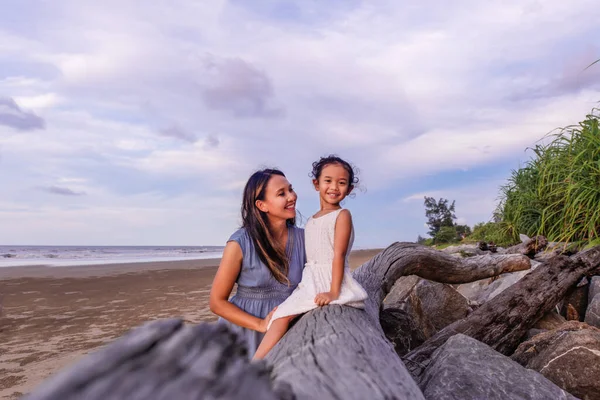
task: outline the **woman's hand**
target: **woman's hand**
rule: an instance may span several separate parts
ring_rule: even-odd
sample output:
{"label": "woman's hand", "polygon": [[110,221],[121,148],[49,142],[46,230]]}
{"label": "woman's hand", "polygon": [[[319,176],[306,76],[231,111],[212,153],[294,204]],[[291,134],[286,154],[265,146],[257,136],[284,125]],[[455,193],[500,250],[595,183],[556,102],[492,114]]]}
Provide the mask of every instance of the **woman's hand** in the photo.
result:
{"label": "woman's hand", "polygon": [[325,292],[317,294],[314,301],[318,306],[322,306],[327,305],[331,302],[338,299],[339,295],[329,291],[330,292]]}
{"label": "woman's hand", "polygon": [[277,309],[277,307],[275,307],[265,318],[260,321],[259,325],[257,330],[262,333],[265,333],[269,324],[270,320],[271,320],[274,313]]}

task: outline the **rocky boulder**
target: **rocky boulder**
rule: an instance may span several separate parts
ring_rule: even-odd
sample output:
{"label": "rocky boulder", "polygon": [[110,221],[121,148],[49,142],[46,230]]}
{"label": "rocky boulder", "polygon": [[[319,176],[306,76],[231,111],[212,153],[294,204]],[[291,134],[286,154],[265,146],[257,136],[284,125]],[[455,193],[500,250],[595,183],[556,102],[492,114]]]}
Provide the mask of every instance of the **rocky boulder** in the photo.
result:
{"label": "rocky boulder", "polygon": [[574,397],[535,371],[526,369],[509,358],[497,352],[488,346],[470,337],[460,334],[453,336],[443,345],[434,352],[420,382],[421,389],[426,398],[439,400],[452,399],[486,399],[490,400],[521,399],[543,400],[552,399],[575,399]]}
{"label": "rocky boulder", "polygon": [[520,345],[511,357],[515,361],[528,368],[539,372],[557,385],[574,395],[585,400],[600,399],[600,330],[581,322],[569,321],[558,328],[538,335]]}
{"label": "rocky boulder", "polygon": [[594,276],[590,279],[590,283],[588,289],[588,304],[585,315],[585,322],[600,329],[600,276]]}
{"label": "rocky boulder", "polygon": [[467,316],[470,311],[468,300],[454,289],[451,285],[433,282],[419,278],[409,277],[398,281],[384,301],[383,308],[394,308],[404,310],[423,333],[427,339],[448,325]]}
{"label": "rocky boulder", "polygon": [[600,276],[593,276],[590,281],[589,287],[588,290],[588,300],[590,304],[598,294],[600,294]]}
{"label": "rocky boulder", "polygon": [[423,279],[415,275],[411,275],[398,278],[392,288],[384,300],[383,305],[384,308],[398,308],[404,303],[406,299],[417,283]]}
{"label": "rocky boulder", "polygon": [[585,316],[585,322],[590,325],[595,327],[600,328],[600,295],[596,295],[587,308]]}
{"label": "rocky boulder", "polygon": [[396,352],[399,356],[403,356],[423,343],[427,339],[422,331],[413,321],[410,315],[406,311],[394,308],[386,308],[380,312],[380,322],[383,330],[386,336],[394,345]]}
{"label": "rocky boulder", "polygon": [[600,276],[592,276],[588,290],[588,304],[587,308],[585,312],[585,322],[600,329]]}

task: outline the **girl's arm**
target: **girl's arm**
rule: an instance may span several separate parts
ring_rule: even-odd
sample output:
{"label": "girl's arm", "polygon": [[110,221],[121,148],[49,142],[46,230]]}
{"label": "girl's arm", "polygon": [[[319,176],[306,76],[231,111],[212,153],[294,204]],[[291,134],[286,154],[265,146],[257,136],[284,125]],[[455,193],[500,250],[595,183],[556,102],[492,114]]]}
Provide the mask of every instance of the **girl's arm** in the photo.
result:
{"label": "girl's arm", "polygon": [[222,317],[234,324],[242,327],[261,332],[266,332],[266,328],[274,310],[264,319],[259,318],[247,313],[236,306],[228,300],[241,269],[243,254],[240,246],[236,241],[231,241],[226,244],[218,270],[214,279],[210,293],[209,306],[211,311],[215,314]]}
{"label": "girl's arm", "polygon": [[338,215],[335,227],[334,240],[334,255],[332,269],[332,281],[330,291],[336,300],[339,297],[344,273],[345,261],[351,234],[352,230],[352,218],[350,212],[344,208]]}

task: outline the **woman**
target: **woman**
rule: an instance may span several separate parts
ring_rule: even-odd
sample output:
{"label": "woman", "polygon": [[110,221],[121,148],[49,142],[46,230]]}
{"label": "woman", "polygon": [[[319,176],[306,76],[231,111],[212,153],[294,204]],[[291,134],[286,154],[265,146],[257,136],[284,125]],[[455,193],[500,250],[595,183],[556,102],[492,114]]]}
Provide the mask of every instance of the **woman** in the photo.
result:
{"label": "woman", "polygon": [[[254,173],[248,181],[244,189],[242,209],[243,226],[230,237],[225,247],[219,268],[214,279],[210,295],[210,310],[221,317],[220,322],[228,325],[243,336],[249,348],[249,357],[252,357],[260,343],[275,308],[289,296],[300,282],[305,261],[304,238],[304,230],[295,226],[297,195],[283,173],[274,169],[265,169]],[[228,301],[235,282],[238,286],[236,295]]]}

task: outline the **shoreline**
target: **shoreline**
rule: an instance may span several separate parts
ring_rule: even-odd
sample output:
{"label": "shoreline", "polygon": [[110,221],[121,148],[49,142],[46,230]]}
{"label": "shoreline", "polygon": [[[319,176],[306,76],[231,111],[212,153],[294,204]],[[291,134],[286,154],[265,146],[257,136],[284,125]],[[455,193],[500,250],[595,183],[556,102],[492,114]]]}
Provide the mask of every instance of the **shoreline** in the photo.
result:
{"label": "shoreline", "polygon": [[[219,265],[221,258],[207,258],[203,259],[192,259],[168,261],[145,261],[137,262],[77,265],[69,266],[54,266],[42,265],[14,266],[0,267],[0,281],[21,278],[83,278],[105,276],[110,276],[122,274],[141,273],[147,271],[184,269],[211,268],[215,268]],[[351,270],[361,265],[383,249],[362,249],[360,250],[353,250],[350,255]]]}
{"label": "shoreline", "polygon": [[150,261],[83,265],[65,266],[32,265],[26,266],[12,266],[0,268],[0,281],[9,279],[26,278],[82,278],[117,275],[122,274],[141,273],[147,271],[163,270],[184,269],[209,268],[218,266],[221,258],[211,258],[209,259],[198,259],[167,261]]}
{"label": "shoreline", "polygon": [[[214,321],[218,318],[209,310],[208,299],[212,283],[220,258],[190,260],[59,267],[36,266],[0,268],[0,399],[17,399],[30,392],[50,376],[76,362],[89,353],[121,336],[128,331],[150,320],[169,318],[180,318],[191,324]],[[378,254],[378,250],[354,250],[349,257],[352,270]]]}

